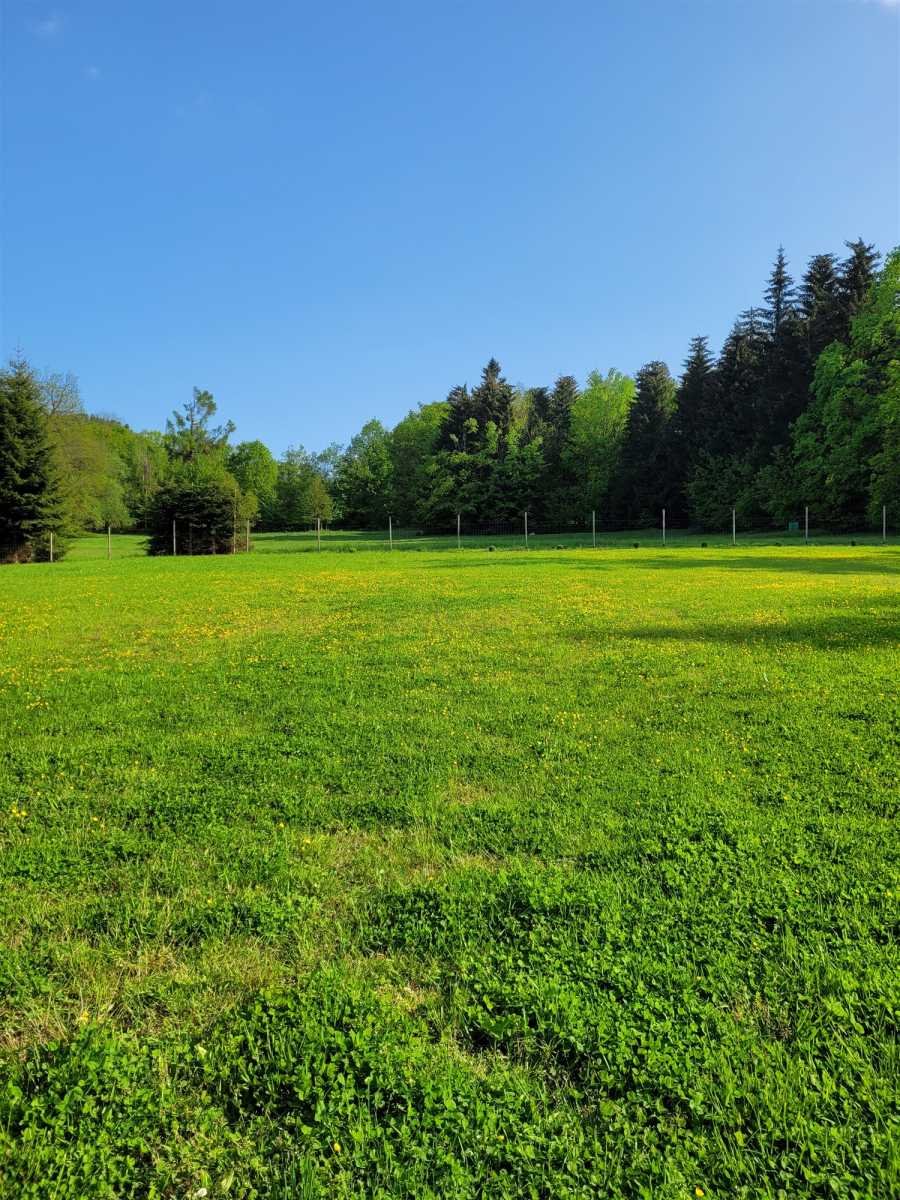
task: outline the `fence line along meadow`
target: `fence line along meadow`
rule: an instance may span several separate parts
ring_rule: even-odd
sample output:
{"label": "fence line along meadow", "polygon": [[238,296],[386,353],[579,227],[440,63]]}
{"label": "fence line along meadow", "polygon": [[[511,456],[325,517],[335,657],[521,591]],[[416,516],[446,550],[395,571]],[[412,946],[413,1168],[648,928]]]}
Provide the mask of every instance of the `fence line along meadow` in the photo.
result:
{"label": "fence line along meadow", "polygon": [[[493,537],[518,543],[527,548],[540,538],[558,537],[566,539],[566,544],[588,545],[594,549],[605,539],[612,539],[616,545],[632,535],[655,538],[665,547],[674,539],[690,537],[692,544],[705,537],[720,542],[723,538],[736,546],[741,537],[757,542],[784,544],[784,539],[807,543],[815,539],[852,543],[855,537],[888,541],[887,507],[883,505],[880,523],[874,525],[865,514],[859,514],[836,529],[825,523],[815,526],[815,513],[806,505],[803,513],[781,530],[752,528],[741,529],[736,509],[732,508],[727,528],[718,531],[702,531],[684,521],[672,521],[665,507],[659,510],[658,523],[631,525],[599,519],[595,510],[586,521],[536,521],[526,509],[519,519],[506,518],[490,521],[470,520],[458,513],[452,526],[397,526],[389,515],[385,533],[388,550],[403,542],[442,539],[462,550],[467,540],[482,541]],[[380,531],[367,531],[370,538],[377,540]],[[321,530],[317,530],[317,544],[321,546]]]}
{"label": "fence line along meadow", "polygon": [[[527,510],[516,519],[474,520],[459,512],[451,522],[436,524],[398,525],[390,515],[383,529],[351,530],[326,526],[320,517],[293,531],[251,531],[250,520],[227,530],[206,530],[189,520],[172,521],[171,538],[162,556],[185,557],[246,553],[256,549],[267,551],[358,549],[408,549],[412,547],[457,548],[609,548],[655,544],[666,548],[679,545],[796,545],[823,544],[888,543],[891,532],[886,505],[882,507],[879,521],[873,523],[865,513],[843,520],[839,529],[827,521],[817,520],[815,510],[809,505],[782,529],[742,528],[735,508],[721,531],[701,531],[683,521],[673,521],[665,508],[660,510],[656,522],[630,526],[604,519],[596,510],[585,519],[555,521],[535,520]],[[70,542],[94,541],[90,554],[79,553],[79,557],[114,559],[118,548],[126,544],[129,558],[140,552],[146,532],[126,531],[124,536],[107,525],[106,530],[61,542],[55,533],[33,543],[0,544],[0,564],[60,562]]]}

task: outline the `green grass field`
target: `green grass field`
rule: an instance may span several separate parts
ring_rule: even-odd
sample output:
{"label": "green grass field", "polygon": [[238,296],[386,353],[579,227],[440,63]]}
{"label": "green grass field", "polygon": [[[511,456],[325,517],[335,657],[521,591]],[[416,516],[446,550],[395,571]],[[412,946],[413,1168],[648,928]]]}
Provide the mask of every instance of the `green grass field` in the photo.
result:
{"label": "green grass field", "polygon": [[[419,542],[419,553],[309,553],[314,537],[266,535],[249,556],[147,560],[137,539],[84,539],[61,564],[0,569],[0,1196],[7,1200],[113,1197],[374,1197],[885,1198],[900,1194],[898,876],[897,802],[900,791],[900,551],[896,547],[701,545],[685,536],[664,551],[650,534],[601,549],[453,549]],[[329,534],[329,550],[374,544]]]}

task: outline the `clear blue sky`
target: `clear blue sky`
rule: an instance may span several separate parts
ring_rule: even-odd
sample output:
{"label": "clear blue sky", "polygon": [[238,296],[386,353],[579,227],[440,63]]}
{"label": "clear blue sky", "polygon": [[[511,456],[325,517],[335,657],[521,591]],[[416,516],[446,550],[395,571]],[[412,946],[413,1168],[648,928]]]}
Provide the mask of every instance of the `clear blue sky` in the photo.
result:
{"label": "clear blue sky", "polygon": [[304,3],[281,0],[153,0],[149,2],[4,0],[2,347],[5,358],[20,346],[37,368],[76,372],[88,408],[117,415],[137,427],[159,427],[195,384],[210,389],[242,438],[262,437],[278,454],[291,442],[315,448],[348,438],[371,415],[392,424],[417,403],[442,398],[453,384],[474,380],[491,354],[515,383],[535,384],[612,366],[631,372],[656,357],[678,372],[691,335],[707,333],[716,350],[737,312],[758,300],[779,241],[798,276],[809,256],[861,235],[884,250],[899,240],[898,0],[640,0]]}

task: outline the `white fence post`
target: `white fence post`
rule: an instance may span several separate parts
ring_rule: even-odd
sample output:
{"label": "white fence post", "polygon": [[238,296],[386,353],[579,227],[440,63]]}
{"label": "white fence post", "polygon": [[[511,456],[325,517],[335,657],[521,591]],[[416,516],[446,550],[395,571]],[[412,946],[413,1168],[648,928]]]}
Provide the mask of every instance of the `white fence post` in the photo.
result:
{"label": "white fence post", "polygon": [[732,542],[733,546],[736,545],[736,511],[733,507],[732,512]]}
{"label": "white fence post", "polygon": [[108,559],[111,559],[111,526],[112,525],[108,524],[107,533],[107,555]]}
{"label": "white fence post", "polygon": [[524,514],[524,526],[525,548],[528,549],[528,514],[527,509]]}
{"label": "white fence post", "polygon": [[52,564],[54,560],[54,535],[51,530],[49,537],[50,537],[49,546],[49,559]]}
{"label": "white fence post", "polygon": [[172,526],[172,544],[173,556],[177,556],[177,548],[176,525],[176,519],[173,519]]}
{"label": "white fence post", "polygon": [[317,550],[320,551],[321,549],[321,517],[317,517]]}
{"label": "white fence post", "polygon": [[457,517],[457,548],[461,550],[461,516],[458,512]]}
{"label": "white fence post", "polygon": [[247,519],[246,524],[246,552],[250,552],[250,521],[251,520]]}

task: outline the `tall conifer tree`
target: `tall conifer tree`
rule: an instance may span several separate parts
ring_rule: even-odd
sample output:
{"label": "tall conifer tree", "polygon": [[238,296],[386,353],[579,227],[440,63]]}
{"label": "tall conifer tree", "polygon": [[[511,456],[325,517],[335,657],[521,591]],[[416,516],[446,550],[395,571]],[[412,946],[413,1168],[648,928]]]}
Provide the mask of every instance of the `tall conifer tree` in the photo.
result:
{"label": "tall conifer tree", "polygon": [[766,354],[764,393],[755,445],[754,467],[760,467],[768,461],[774,449],[788,441],[790,425],[806,407],[809,382],[805,329],[797,310],[794,283],[788,269],[783,247],[779,248],[766,291],[767,309],[769,324],[769,338]]}
{"label": "tall conifer tree", "polygon": [[850,335],[850,325],[867,299],[877,274],[880,256],[875,249],[874,245],[866,243],[860,238],[853,242],[845,242],[850,253],[841,265],[840,274],[840,292],[845,314],[846,324],[841,336],[846,342]]}
{"label": "tall conifer tree", "polygon": [[471,430],[468,424],[473,415],[471,398],[466,384],[451,389],[447,396],[447,416],[440,431],[439,446],[442,450],[465,452],[468,447],[468,441]]}
{"label": "tall conifer tree", "polygon": [[543,466],[539,484],[541,516],[560,526],[572,519],[574,481],[569,476],[564,451],[569,437],[573,407],[579,398],[578,383],[572,375],[557,378],[552,390],[538,389],[539,419],[534,424],[541,438]]}
{"label": "tall conifer tree", "polygon": [[811,259],[801,285],[799,300],[800,313],[805,323],[808,356],[812,363],[831,342],[841,340],[845,330],[840,294],[841,290],[835,254],[819,254]]}
{"label": "tall conifer tree", "polygon": [[637,388],[634,402],[629,411],[623,445],[617,493],[617,506],[620,517],[628,524],[657,523],[662,507],[668,507],[670,517],[675,515],[672,511],[678,501],[678,482],[673,460],[672,422],[676,409],[676,386],[665,363],[655,360],[641,368],[636,377]]}
{"label": "tall conifer tree", "polygon": [[678,390],[678,400],[675,427],[679,454],[686,472],[699,453],[704,448],[708,431],[715,423],[717,402],[715,364],[709,349],[707,336],[696,336],[691,341]]}
{"label": "tall conifer tree", "polygon": [[740,316],[724,344],[717,363],[719,399],[706,439],[706,448],[711,455],[750,455],[756,445],[763,422],[762,417],[767,350],[769,343],[766,318],[758,309],[751,309]]}
{"label": "tall conifer tree", "polygon": [[486,431],[488,424],[494,424],[502,444],[508,434],[510,426],[512,406],[515,395],[514,389],[502,375],[499,362],[492,357],[483,370],[481,381],[471,392],[472,415],[478,423],[480,431]]}
{"label": "tall conifer tree", "polygon": [[794,308],[794,282],[787,269],[787,264],[783,246],[779,246],[775,263],[773,267],[765,294],[768,307],[767,311],[771,335],[776,337],[784,322],[792,315]]}
{"label": "tall conifer tree", "polygon": [[8,557],[25,559],[44,556],[49,534],[62,531],[65,517],[63,495],[50,441],[38,382],[25,360],[15,360],[0,375],[0,519],[0,553]]}

